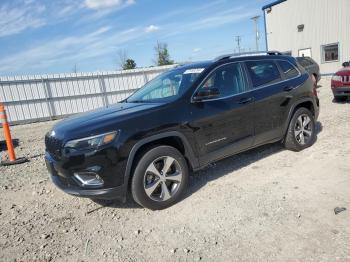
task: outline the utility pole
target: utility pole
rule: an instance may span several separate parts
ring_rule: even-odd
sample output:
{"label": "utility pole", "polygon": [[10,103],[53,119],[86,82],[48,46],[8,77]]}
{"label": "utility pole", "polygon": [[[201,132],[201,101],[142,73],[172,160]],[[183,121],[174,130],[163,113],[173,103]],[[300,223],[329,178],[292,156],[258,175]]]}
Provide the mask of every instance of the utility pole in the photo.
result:
{"label": "utility pole", "polygon": [[259,51],[259,38],[258,23],[258,19],[261,17],[259,16],[255,16],[251,18],[254,22],[255,26],[256,44],[256,51]]}
{"label": "utility pole", "polygon": [[239,53],[241,53],[240,43],[241,41],[241,36],[235,36],[235,41],[237,42],[238,52]]}

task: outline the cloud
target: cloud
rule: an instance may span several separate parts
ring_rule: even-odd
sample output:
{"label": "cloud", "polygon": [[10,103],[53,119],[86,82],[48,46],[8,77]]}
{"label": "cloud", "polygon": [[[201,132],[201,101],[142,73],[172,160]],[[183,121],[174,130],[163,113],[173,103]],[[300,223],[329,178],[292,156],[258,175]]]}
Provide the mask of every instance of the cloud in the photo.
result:
{"label": "cloud", "polygon": [[205,14],[201,17],[187,22],[182,20],[182,24],[174,23],[162,26],[170,32],[164,36],[168,37],[176,35],[187,33],[195,31],[212,29],[213,28],[217,28],[225,25],[237,23],[239,21],[250,18],[254,13],[254,11],[246,10],[241,6],[237,7],[223,10],[223,11],[212,12],[212,14]]}
{"label": "cloud", "polygon": [[128,42],[142,37],[146,34],[143,27],[135,27],[120,31],[113,31],[111,27],[102,27],[98,29],[86,34],[70,36],[62,39],[53,39],[39,46],[30,48],[13,55],[2,58],[0,58],[0,72],[4,74],[8,73],[13,74],[17,72],[46,70],[45,69],[53,65],[58,66],[65,66],[68,64],[74,65],[75,63],[113,53],[122,45]]}
{"label": "cloud", "polygon": [[150,33],[155,32],[159,30],[159,27],[154,25],[151,25],[147,27],[146,26],[145,31],[146,33]]}
{"label": "cloud", "polygon": [[194,48],[193,51],[195,53],[199,52],[200,50],[201,52],[201,48]]}
{"label": "cloud", "polygon": [[31,2],[27,2],[21,7],[12,7],[8,5],[3,5],[0,9],[0,38],[6,36],[17,34],[23,31],[28,29],[32,29],[44,26],[46,22],[44,18],[42,18],[42,13],[46,10],[45,6],[37,4],[32,4]]}
{"label": "cloud", "polygon": [[136,2],[133,0],[92,0],[85,0],[85,6],[88,8],[97,10],[109,8],[114,7],[112,8],[120,7],[133,4]]}

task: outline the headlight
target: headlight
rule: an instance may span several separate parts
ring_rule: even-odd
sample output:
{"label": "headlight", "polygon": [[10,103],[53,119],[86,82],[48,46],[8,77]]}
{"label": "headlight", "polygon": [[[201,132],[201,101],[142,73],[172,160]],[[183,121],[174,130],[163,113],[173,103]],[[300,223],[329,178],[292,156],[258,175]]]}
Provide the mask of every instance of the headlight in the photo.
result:
{"label": "headlight", "polygon": [[112,142],[115,138],[117,136],[118,132],[114,131],[116,132],[112,132],[94,136],[73,140],[67,142],[64,147],[74,149],[81,150],[96,149],[101,146],[105,145]]}
{"label": "headlight", "polygon": [[338,75],[333,75],[331,80],[334,81],[342,82],[340,81],[342,81],[342,77]]}

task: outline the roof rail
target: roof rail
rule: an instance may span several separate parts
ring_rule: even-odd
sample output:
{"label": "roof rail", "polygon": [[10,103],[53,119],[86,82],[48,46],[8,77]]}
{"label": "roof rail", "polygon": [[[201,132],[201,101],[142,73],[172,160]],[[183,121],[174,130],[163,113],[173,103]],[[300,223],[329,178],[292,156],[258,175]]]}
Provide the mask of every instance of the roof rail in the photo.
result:
{"label": "roof rail", "polygon": [[214,61],[219,61],[224,59],[228,59],[233,57],[248,56],[252,56],[269,55],[284,55],[281,52],[277,51],[261,51],[259,52],[247,52],[235,53],[223,55],[220,56],[215,58]]}

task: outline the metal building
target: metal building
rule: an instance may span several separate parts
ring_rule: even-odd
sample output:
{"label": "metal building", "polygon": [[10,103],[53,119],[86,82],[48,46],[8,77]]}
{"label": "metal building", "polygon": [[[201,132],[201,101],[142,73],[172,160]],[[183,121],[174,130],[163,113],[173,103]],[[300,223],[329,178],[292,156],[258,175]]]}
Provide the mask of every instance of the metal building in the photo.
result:
{"label": "metal building", "polygon": [[264,13],[266,38],[267,49],[285,52],[294,56],[311,56],[320,66],[321,74],[330,74],[335,72],[342,67],[342,63],[350,60],[350,0],[279,0],[267,5],[262,8]]}

